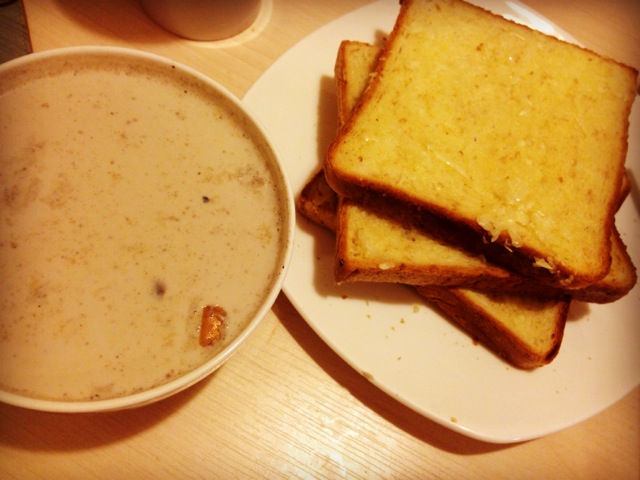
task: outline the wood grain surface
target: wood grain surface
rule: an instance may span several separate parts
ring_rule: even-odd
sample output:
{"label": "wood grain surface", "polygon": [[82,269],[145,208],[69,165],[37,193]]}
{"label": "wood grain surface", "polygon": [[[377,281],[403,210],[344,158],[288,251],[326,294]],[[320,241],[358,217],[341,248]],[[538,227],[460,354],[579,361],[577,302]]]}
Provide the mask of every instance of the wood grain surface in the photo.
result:
{"label": "wood grain surface", "polygon": [[[640,388],[591,419],[551,435],[525,443],[498,445],[476,441],[448,430],[428,420],[384,394],[346,364],[311,330],[282,293],[271,311],[248,342],[224,367],[192,388],[163,401],[138,409],[111,413],[72,415],[37,412],[0,404],[0,478],[109,478],[210,478],[399,479],[416,478],[495,479],[640,479]],[[136,0],[23,0],[33,51],[76,45],[123,45],[165,55],[204,72],[241,97],[273,61],[312,31],[368,2],[360,0],[274,0],[270,22],[255,39],[227,48],[180,39],[161,29],[146,17]],[[591,0],[528,0],[524,2],[569,32],[589,48],[640,69],[640,3],[636,0],[599,1]]]}

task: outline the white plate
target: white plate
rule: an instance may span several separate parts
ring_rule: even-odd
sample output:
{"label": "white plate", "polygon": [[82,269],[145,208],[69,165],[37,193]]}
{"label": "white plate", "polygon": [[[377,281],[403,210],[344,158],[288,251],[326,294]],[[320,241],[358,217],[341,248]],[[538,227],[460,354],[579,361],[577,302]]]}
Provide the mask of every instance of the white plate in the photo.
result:
{"label": "white plate", "polygon": [[[557,358],[549,365],[529,373],[511,368],[483,347],[474,344],[468,336],[430,307],[408,287],[384,285],[362,285],[334,286],[332,278],[333,239],[331,234],[299,218],[292,262],[284,287],[285,292],[299,312],[323,340],[354,368],[391,396],[436,422],[471,437],[497,443],[520,441],[542,436],[580,422],[613,404],[640,383],[640,324],[636,315],[640,305],[640,287],[636,286],[624,299],[608,305],[573,303],[562,347]],[[335,132],[333,66],[339,43],[344,39],[372,42],[392,29],[398,10],[398,1],[386,0],[370,4],[319,29],[295,46],[270,67],[243,99],[269,131],[284,159],[296,195],[320,165],[326,148]],[[617,223],[636,265],[640,265],[640,195],[635,181],[634,190],[618,214]],[[478,0],[482,6],[543,31],[567,39],[567,35],[542,17],[515,2]],[[637,101],[633,113],[629,158],[639,158],[640,106]],[[638,160],[627,162],[636,180],[640,175]]]}

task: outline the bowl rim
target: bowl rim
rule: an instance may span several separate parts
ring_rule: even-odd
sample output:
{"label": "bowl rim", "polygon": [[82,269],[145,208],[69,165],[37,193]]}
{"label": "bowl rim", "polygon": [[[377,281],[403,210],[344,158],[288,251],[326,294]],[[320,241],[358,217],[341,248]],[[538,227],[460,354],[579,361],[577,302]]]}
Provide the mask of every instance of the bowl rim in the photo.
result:
{"label": "bowl rim", "polygon": [[164,56],[133,48],[116,46],[95,46],[88,45],[56,48],[29,54],[0,64],[0,75],[13,69],[54,57],[68,57],[94,55],[107,56],[117,56],[127,59],[150,62],[174,68],[206,85],[217,92],[248,120],[263,144],[267,147],[282,194],[284,243],[280,252],[281,267],[275,272],[274,279],[260,306],[247,325],[228,345],[213,357],[198,367],[170,381],[143,391],[119,397],[93,401],[67,401],[43,399],[25,396],[0,388],[0,401],[17,407],[49,412],[71,413],[102,412],[140,407],[166,398],[182,391],[202,380],[222,366],[245,342],[263,320],[280,294],[292,258],[295,228],[295,203],[291,185],[285,164],[273,141],[263,125],[242,101],[217,81],[194,68]]}

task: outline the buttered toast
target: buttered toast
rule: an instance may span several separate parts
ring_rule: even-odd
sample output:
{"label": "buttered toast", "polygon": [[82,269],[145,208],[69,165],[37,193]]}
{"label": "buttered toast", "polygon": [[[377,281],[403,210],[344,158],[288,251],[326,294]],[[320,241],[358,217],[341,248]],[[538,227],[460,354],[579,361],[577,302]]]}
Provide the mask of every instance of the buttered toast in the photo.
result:
{"label": "buttered toast", "polygon": [[603,278],[610,271],[613,219],[623,176],[629,113],[634,96],[637,73],[633,69],[515,23],[459,0],[404,0],[395,26],[384,48],[366,92],[328,150],[325,167],[326,180],[339,194],[361,200],[370,196],[382,197],[432,213],[479,237],[476,243],[487,257],[544,283],[569,289],[583,288]]}
{"label": "buttered toast", "polygon": [[[404,219],[396,211],[385,214],[384,210],[343,198],[338,208],[338,197],[326,183],[321,171],[304,188],[298,200],[298,210],[305,216],[337,233],[335,276],[337,282],[354,281],[392,282],[422,285],[469,287],[480,289],[504,289],[508,291],[551,296],[571,294],[577,300],[602,303],[616,300],[626,294],[636,282],[635,269],[616,230],[612,235],[612,268],[606,278],[580,290],[552,289],[487,261],[483,258],[441,240],[438,236],[430,235],[428,229],[415,227],[410,219]],[[380,51],[379,47],[359,42],[343,41],[339,48],[336,61],[335,74],[339,124],[345,121],[364,90]],[[627,196],[624,190],[621,197]]]}

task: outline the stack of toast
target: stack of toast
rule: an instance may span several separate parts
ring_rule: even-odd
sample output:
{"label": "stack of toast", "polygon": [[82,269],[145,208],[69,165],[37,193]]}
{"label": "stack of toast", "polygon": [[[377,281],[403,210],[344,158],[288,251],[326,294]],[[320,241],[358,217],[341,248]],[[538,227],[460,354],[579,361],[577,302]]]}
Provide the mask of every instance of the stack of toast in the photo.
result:
{"label": "stack of toast", "polygon": [[615,227],[615,213],[629,191],[624,166],[627,148],[628,120],[638,75],[634,69],[508,20],[460,0],[404,0],[392,34],[382,47],[344,40],[337,53],[335,77],[339,130],[327,153],[325,166],[310,179],[296,201],[299,213],[336,233],[335,278],[338,283],[360,281],[410,284],[478,340],[518,368],[534,368],[549,363],[559,351],[571,300],[602,303],[616,301],[636,285],[636,270]]}

